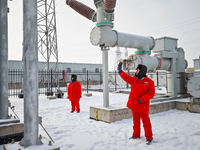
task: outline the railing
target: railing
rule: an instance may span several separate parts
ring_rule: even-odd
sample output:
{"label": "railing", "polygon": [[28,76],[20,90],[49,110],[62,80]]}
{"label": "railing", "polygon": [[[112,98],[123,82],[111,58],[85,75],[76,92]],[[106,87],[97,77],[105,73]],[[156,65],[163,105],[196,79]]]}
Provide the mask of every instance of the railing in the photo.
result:
{"label": "railing", "polygon": [[[82,87],[83,90],[92,91],[102,91],[103,85],[103,74],[100,70],[100,72],[92,72],[88,71],[84,72],[77,71],[73,72],[65,72],[64,79],[63,76],[63,71],[57,71],[57,72],[52,70],[52,75],[50,71],[39,70],[38,79],[38,91],[39,95],[45,95],[47,92],[52,90],[53,93],[55,93],[59,90],[63,92],[67,92],[67,86],[71,81],[71,77],[72,73],[77,75],[77,80],[81,83]],[[8,89],[9,97],[16,97],[21,93],[23,93],[23,71],[21,70],[9,70],[8,73]],[[130,89],[130,85],[129,85],[121,78],[117,72],[118,71],[108,72],[109,78],[109,89],[115,91],[125,89]],[[166,84],[166,73],[164,72],[159,72],[159,74],[155,73],[148,74],[149,77],[154,81],[156,87],[159,84],[159,86],[165,86]],[[132,76],[136,73],[134,72],[130,72],[130,75]]]}

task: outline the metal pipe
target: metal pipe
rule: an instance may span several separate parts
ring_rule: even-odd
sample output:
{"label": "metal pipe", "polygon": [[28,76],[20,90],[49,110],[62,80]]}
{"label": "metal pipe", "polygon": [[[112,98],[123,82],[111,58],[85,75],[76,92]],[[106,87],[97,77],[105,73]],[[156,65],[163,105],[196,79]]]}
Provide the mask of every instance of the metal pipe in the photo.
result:
{"label": "metal pipe", "polygon": [[151,37],[147,37],[138,35],[123,33],[115,31],[117,33],[118,41],[117,39],[117,44],[119,47],[136,48],[140,50],[152,50],[154,47],[155,43],[154,38]]}
{"label": "metal pipe", "polygon": [[42,144],[39,142],[38,135],[38,125],[39,121],[38,114],[38,48],[37,41],[38,43],[37,26],[37,1],[29,0],[24,0],[23,3],[23,41],[24,69],[24,121],[24,136],[23,140],[21,140],[20,144],[26,147],[33,145],[37,145]]}
{"label": "metal pipe", "polygon": [[41,126],[49,137],[53,143],[55,143],[51,137],[42,124],[40,124]]}
{"label": "metal pipe", "polygon": [[102,52],[103,68],[103,107],[109,107],[109,94],[108,79],[108,49],[105,48],[107,47],[102,47]]}
{"label": "metal pipe", "polygon": [[142,54],[144,55],[131,55],[129,56],[129,60],[124,60],[123,67],[126,70],[130,69],[132,70],[136,70],[137,66],[140,64],[146,65],[148,69],[148,72],[155,72],[157,70],[170,70],[171,64],[171,62],[169,58],[164,58],[160,56],[151,56],[147,54]]}
{"label": "metal pipe", "polygon": [[93,45],[104,45],[113,47],[116,46],[130,48],[136,48],[140,50],[152,50],[155,44],[155,42],[153,38],[152,37],[148,37],[136,35],[124,33],[118,32],[114,30],[112,30],[112,23],[106,22],[104,22],[93,28],[90,34],[90,40]]}
{"label": "metal pipe", "polygon": [[0,119],[5,119],[9,118],[8,113],[8,109],[9,105],[8,100],[8,27],[7,10],[8,12],[7,5],[7,0],[1,0],[0,3]]}

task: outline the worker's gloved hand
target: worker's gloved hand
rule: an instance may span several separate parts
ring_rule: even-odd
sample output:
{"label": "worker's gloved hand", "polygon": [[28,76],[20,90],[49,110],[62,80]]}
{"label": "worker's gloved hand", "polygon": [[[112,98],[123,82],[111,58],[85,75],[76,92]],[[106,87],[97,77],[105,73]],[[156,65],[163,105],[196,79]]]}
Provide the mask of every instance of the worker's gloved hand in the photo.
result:
{"label": "worker's gloved hand", "polygon": [[138,99],[138,103],[142,103],[140,99]]}
{"label": "worker's gloved hand", "polygon": [[122,71],[122,64],[124,63],[120,62],[119,61],[118,68],[118,73],[121,73]]}

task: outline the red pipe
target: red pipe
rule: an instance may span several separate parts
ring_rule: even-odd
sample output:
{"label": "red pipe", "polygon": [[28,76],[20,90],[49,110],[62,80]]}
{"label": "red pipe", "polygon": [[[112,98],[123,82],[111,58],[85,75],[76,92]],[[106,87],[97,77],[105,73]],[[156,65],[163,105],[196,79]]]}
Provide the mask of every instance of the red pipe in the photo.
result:
{"label": "red pipe", "polygon": [[75,0],[66,0],[66,4],[69,5],[69,6],[80,14],[89,19],[90,21],[92,19],[92,15],[95,11],[89,7],[82,3]]}
{"label": "red pipe", "polygon": [[115,8],[116,4],[116,0],[105,0],[104,3],[104,5],[105,9],[111,11]]}

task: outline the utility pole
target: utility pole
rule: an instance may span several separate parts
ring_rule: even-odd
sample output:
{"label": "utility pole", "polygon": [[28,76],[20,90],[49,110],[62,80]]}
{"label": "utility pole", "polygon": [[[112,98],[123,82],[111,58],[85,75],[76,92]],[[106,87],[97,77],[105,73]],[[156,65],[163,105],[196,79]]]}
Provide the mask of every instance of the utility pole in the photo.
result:
{"label": "utility pole", "polygon": [[7,119],[9,118],[8,113],[8,109],[9,105],[8,100],[8,22],[7,15],[8,11],[7,4],[7,0],[0,0],[0,119]]}
{"label": "utility pole", "polygon": [[42,144],[38,137],[38,126],[40,122],[39,123],[38,110],[38,48],[37,44],[38,40],[37,33],[37,1],[29,0],[23,0],[23,53],[24,75],[24,137],[20,142],[20,144],[26,148],[27,147],[33,145],[38,145]]}

